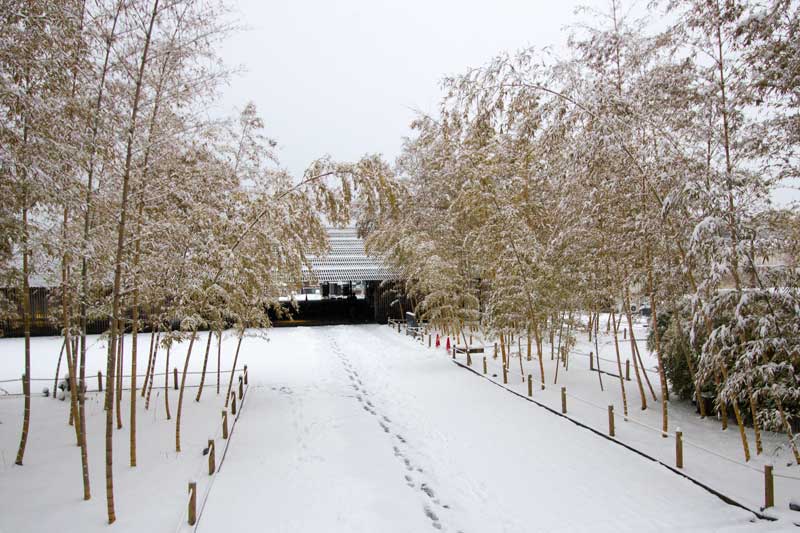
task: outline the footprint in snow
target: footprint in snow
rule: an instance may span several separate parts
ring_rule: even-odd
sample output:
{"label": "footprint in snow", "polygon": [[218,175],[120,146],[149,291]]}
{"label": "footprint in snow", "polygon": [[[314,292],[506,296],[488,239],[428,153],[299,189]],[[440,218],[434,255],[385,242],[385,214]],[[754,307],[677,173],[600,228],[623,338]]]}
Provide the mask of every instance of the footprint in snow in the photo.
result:
{"label": "footprint in snow", "polygon": [[432,488],[430,488],[427,484],[423,483],[420,487],[420,490],[426,494],[428,496],[433,499],[435,496],[435,494]]}
{"label": "footprint in snow", "polygon": [[432,521],[432,525],[437,529],[441,529],[441,525],[438,517],[430,507],[426,505],[424,508],[425,515]]}
{"label": "footprint in snow", "polygon": [[406,443],[406,440],[399,434],[397,434],[395,435],[400,442],[405,443]]}
{"label": "footprint in snow", "polygon": [[379,423],[381,427],[384,431],[384,432],[389,433],[390,431],[389,427],[384,424],[383,422],[379,422]]}

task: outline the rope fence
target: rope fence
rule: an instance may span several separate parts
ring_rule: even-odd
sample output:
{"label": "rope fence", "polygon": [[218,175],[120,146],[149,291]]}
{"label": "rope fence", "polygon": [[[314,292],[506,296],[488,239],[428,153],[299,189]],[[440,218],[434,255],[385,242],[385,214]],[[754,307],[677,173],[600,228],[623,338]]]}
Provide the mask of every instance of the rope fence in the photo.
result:
{"label": "rope fence", "polygon": [[[772,476],[793,481],[800,481],[800,477],[787,474],[773,473],[771,465],[766,465],[763,470],[745,462],[725,455],[684,437],[679,428],[673,433],[663,431],[631,416],[623,414],[623,419],[650,432],[658,434],[660,438],[665,437],[676,440],[676,468],[671,466],[626,443],[614,438],[613,405],[603,406],[585,398],[566,392],[566,387],[561,387],[563,405],[561,414],[553,408],[533,400],[531,384],[529,385],[527,398],[506,383],[498,381],[486,371],[486,356],[484,356],[484,375],[457,360],[454,356],[465,352],[452,349],[452,355],[455,363],[464,368],[506,390],[535,403],[540,406],[573,422],[624,446],[629,449],[662,464],[671,470],[689,479],[718,496],[728,503],[741,507],[755,514],[760,518],[774,520],[774,518],[750,509],[679,470],[683,468],[683,451],[682,447],[684,443],[727,462],[757,473],[763,476],[765,480],[766,504],[762,509],[775,505],[770,496],[775,494],[772,485]],[[602,432],[566,414],[566,398],[576,400],[595,409],[609,413],[609,436]],[[539,384],[543,390],[549,385],[529,374],[527,380]],[[511,371],[509,357],[504,368],[504,377],[507,381],[507,374]],[[588,353],[573,351],[569,353],[589,357]],[[610,363],[617,364],[618,361],[597,357]],[[643,369],[649,372],[658,372],[648,369]],[[523,384],[526,379],[523,373]],[[616,379],[621,377],[615,374]],[[522,357],[521,353],[517,356]]]}

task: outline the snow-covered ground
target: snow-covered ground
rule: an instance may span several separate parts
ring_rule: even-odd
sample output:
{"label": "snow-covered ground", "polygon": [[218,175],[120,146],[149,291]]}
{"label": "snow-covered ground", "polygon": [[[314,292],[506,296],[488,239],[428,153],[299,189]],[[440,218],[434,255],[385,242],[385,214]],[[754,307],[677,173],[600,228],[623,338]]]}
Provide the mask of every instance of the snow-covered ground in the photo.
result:
{"label": "snow-covered ground", "polygon": [[[185,524],[186,481],[199,481],[200,531],[427,531],[435,528],[452,532],[532,531],[781,530],[792,523],[755,520],[753,514],[730,505],[669,470],[454,365],[443,350],[429,349],[383,325],[279,329],[269,332],[270,342],[254,337],[244,340],[239,362],[249,366],[250,387],[220,472],[209,478],[201,451],[218,430],[223,399],[215,394],[216,359],[212,357],[210,384],[200,403],[195,403],[193,389],[184,405],[183,453],[174,453],[174,411],[177,395],[170,389],[173,421],[165,421],[162,389],[147,411],[139,404],[139,466],[127,467],[127,418],[123,430],[114,432],[118,523],[106,527],[103,470],[103,411],[99,395],[87,401],[93,500],[81,501],[80,462],[71,427],[67,425],[68,403],[46,398],[35,398],[25,467],[13,466],[23,405],[19,396],[0,398],[0,532],[72,530],[64,524],[78,524],[81,531],[190,531]],[[58,339],[35,339],[33,377],[52,376],[60,343]],[[587,396],[598,388],[596,375],[581,368],[578,356],[558,381]],[[21,340],[0,340],[0,380],[18,376],[21,366]],[[675,442],[647,432],[639,434],[617,417],[618,438],[652,445],[656,451]],[[690,428],[693,415],[686,410],[685,434],[722,435],[716,442],[727,455],[734,431],[720,432],[713,422],[694,421],[705,432]],[[699,460],[686,446],[687,473],[698,476],[707,469],[716,482],[727,479],[706,459]],[[761,480],[754,471],[753,487],[714,487],[733,496],[761,493]],[[560,406],[559,388],[548,385],[547,391],[535,390],[536,399]],[[600,419],[588,404],[585,412],[570,398],[569,413],[592,422]],[[101,341],[90,352],[89,375],[104,366]],[[235,339],[225,338],[222,368],[229,368]],[[788,498],[780,478],[775,488],[780,503]],[[607,394],[620,383],[604,375]],[[172,354],[179,367],[187,343]],[[201,365],[202,349],[193,355],[192,370]],[[489,352],[490,373],[502,374]],[[659,415],[655,406],[637,417]],[[535,361],[524,362],[526,372],[533,372]],[[473,363],[480,373],[480,358]]]}

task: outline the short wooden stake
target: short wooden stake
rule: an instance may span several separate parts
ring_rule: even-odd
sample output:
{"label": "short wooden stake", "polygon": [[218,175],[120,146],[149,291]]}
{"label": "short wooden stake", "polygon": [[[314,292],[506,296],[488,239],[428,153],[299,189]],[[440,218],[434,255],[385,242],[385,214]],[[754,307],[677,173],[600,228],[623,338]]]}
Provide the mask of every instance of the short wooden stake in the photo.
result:
{"label": "short wooden stake", "polygon": [[238,385],[239,399],[241,400],[243,397],[244,392],[243,391],[243,377],[239,375]]}
{"label": "short wooden stake", "polygon": [[484,355],[483,360],[483,373],[485,376],[488,372],[487,365],[487,359]]}
{"label": "short wooden stake", "polygon": [[102,378],[102,372],[100,371],[99,370],[97,374],[98,382],[98,391],[103,391]]}
{"label": "short wooden stake", "polygon": [[177,368],[174,368],[173,371],[173,375],[174,389],[177,390],[178,390],[178,372]]}
{"label": "short wooden stake", "polygon": [[497,346],[497,342],[495,342],[494,345],[494,351],[493,358],[497,358],[498,351]]}
{"label": "short wooden stake", "polygon": [[594,370],[594,359],[593,352],[590,351],[589,358],[590,356],[590,370]]}
{"label": "short wooden stake", "polygon": [[455,359],[456,359],[456,350],[455,346],[453,346],[452,351],[452,358]]}
{"label": "short wooden stake", "polygon": [[188,491],[190,495],[188,506],[188,525],[195,525],[196,521],[196,482],[188,482]]}
{"label": "short wooden stake", "polygon": [[248,369],[247,365],[244,365],[244,384],[247,385],[248,385]]}
{"label": "short wooden stake", "polygon": [[562,410],[562,414],[566,414],[567,412],[567,404],[566,387],[561,387],[561,396]]}
{"label": "short wooden stake", "polygon": [[774,490],[773,469],[773,465],[765,465],[764,469],[765,485],[765,508],[774,507]]}
{"label": "short wooden stake", "polygon": [[213,475],[216,469],[215,454],[215,441],[212,439],[208,439],[208,471],[209,475]]}
{"label": "short wooden stake", "polygon": [[676,440],[676,468],[683,468],[683,453],[682,430],[678,429],[675,434]]}
{"label": "short wooden stake", "polygon": [[626,380],[629,381],[631,380],[630,375],[630,360],[628,359],[626,359]]}
{"label": "short wooden stake", "polygon": [[234,416],[236,413],[236,396],[235,392],[231,392],[231,401],[232,399],[231,406],[231,412]]}
{"label": "short wooden stake", "polygon": [[532,375],[528,373],[527,378],[528,392],[528,396],[531,397],[533,396],[533,388]]}
{"label": "short wooden stake", "polygon": [[609,432],[609,436],[614,437],[615,435],[615,430],[614,409],[613,405],[608,405],[608,416]]}
{"label": "short wooden stake", "polygon": [[508,383],[508,372],[507,368],[504,363],[503,368],[503,383],[506,384]]}
{"label": "short wooden stake", "polygon": [[624,328],[623,331],[623,339],[626,340],[627,338],[627,328]]}
{"label": "short wooden stake", "polygon": [[432,344],[431,334],[428,334],[428,346],[429,348],[433,345]]}
{"label": "short wooden stake", "polygon": [[397,332],[400,333],[401,329],[401,327],[400,322],[397,322]]}
{"label": "short wooden stake", "polygon": [[228,414],[226,410],[222,410],[222,435],[223,439],[227,439],[228,437]]}

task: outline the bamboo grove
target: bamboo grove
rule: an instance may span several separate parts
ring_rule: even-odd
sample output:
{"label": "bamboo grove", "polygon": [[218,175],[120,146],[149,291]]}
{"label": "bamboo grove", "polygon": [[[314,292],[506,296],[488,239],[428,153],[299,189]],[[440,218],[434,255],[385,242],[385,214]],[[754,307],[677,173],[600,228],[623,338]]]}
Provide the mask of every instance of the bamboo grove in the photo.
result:
{"label": "bamboo grove", "polygon": [[[176,342],[189,341],[177,401],[164,394],[167,418],[175,420],[175,451],[181,451],[181,414],[187,400],[184,388],[190,357],[204,357],[202,382],[215,334],[219,363],[222,330],[232,327],[240,345],[246,328],[269,327],[269,309],[281,312],[278,298],[298,285],[306,253],[323,251],[327,243],[323,223],[347,223],[353,207],[370,216],[393,205],[397,186],[389,178],[390,168],[374,155],[350,165],[325,158],[315,161],[299,180],[288,174],[274,157],[276,142],[266,136],[254,104],[246,104],[236,119],[209,117],[208,110],[229,73],[214,52],[222,39],[235,29],[224,4],[210,0],[103,0],[93,1],[11,0],[0,2],[0,186],[0,275],[4,287],[16,289],[2,306],[3,317],[21,321],[25,334],[24,417],[16,464],[23,466],[31,419],[31,319],[30,290],[32,277],[56,287],[50,320],[61,328],[64,342],[62,352],[70,382],[70,418],[80,450],[84,499],[92,498],[86,442],[86,390],[87,322],[96,319],[108,320],[105,383],[105,492],[108,522],[116,521],[112,464],[122,451],[113,449],[113,432],[128,429],[130,436],[125,462],[137,467],[136,401],[149,408],[155,377]],[[122,376],[130,369],[130,413],[121,412]],[[155,334],[148,346],[140,345],[137,334],[145,328]],[[136,352],[149,354],[147,369],[137,368]],[[132,343],[132,361],[122,359],[125,339]],[[175,331],[170,323],[177,317],[181,324]],[[202,383],[194,400],[201,402]],[[135,378],[145,370],[143,384]]]}
{"label": "bamboo grove", "polygon": [[[467,341],[465,331],[475,329],[499,341],[504,354],[512,337],[527,338],[529,358],[533,346],[541,362],[544,341],[557,337],[567,351],[579,326],[597,332],[602,312],[605,328],[632,327],[631,304],[646,303],[653,312],[648,343],[658,360],[658,382],[651,383],[635,354],[646,347],[618,336],[615,343],[630,342],[637,387],[625,400],[625,408],[661,409],[664,435],[670,429],[668,398],[697,399],[703,417],[718,414],[725,429],[731,412],[740,433],[744,460],[761,451],[760,430],[784,431],[800,464],[791,425],[800,413],[800,389],[797,376],[800,354],[800,220],[796,204],[775,202],[798,177],[799,118],[800,6],[796,1],[677,0],[649,5],[657,21],[634,18],[627,6],[612,0],[605,11],[582,11],[570,38],[568,53],[558,56],[547,50],[528,49],[500,55],[483,66],[443,80],[444,95],[437,116],[419,115],[398,161],[396,181],[402,188],[396,214],[360,220],[370,250],[384,256],[402,272],[419,316]],[[702,397],[713,397],[715,413],[705,412]],[[748,442],[745,425],[754,427],[756,443]],[[660,388],[660,405],[647,402],[655,397]]]}

